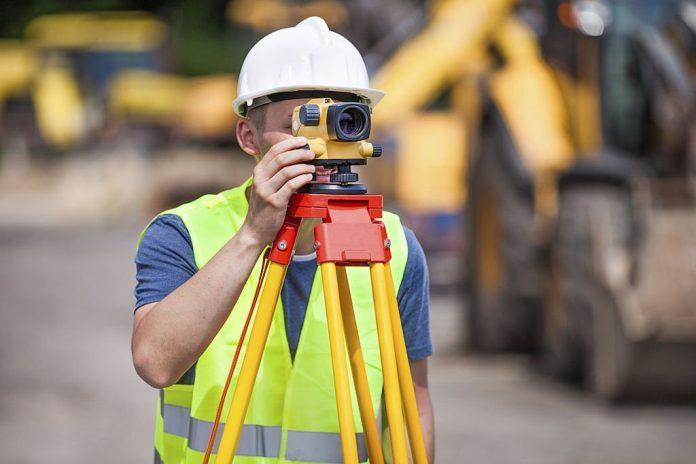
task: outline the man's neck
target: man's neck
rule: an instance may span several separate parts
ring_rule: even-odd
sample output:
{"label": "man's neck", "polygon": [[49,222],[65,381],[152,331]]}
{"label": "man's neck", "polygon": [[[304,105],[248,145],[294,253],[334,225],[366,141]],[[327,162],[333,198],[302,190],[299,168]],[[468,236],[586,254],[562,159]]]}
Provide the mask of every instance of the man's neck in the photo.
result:
{"label": "man's neck", "polygon": [[303,219],[298,230],[295,246],[295,253],[298,255],[307,255],[314,252],[314,227],[320,223],[321,219]]}

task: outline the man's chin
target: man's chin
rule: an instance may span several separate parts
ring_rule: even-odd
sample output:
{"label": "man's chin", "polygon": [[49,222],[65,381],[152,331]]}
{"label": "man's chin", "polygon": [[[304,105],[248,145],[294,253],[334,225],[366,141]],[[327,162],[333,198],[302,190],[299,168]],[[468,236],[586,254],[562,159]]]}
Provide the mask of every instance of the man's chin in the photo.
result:
{"label": "man's chin", "polygon": [[322,175],[317,175],[315,176],[316,178],[314,182],[315,183],[330,183],[330,174],[326,174]]}
{"label": "man's chin", "polygon": [[331,182],[330,178],[331,174],[337,171],[337,167],[326,168],[322,166],[318,166],[315,173],[315,183],[329,183]]}

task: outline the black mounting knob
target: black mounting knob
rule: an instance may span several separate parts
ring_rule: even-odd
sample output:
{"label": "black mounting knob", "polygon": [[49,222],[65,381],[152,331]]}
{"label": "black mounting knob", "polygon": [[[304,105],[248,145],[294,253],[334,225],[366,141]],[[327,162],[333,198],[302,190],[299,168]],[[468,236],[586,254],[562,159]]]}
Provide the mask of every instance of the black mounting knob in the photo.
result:
{"label": "black mounting knob", "polygon": [[358,182],[358,174],[351,172],[343,173],[339,172],[330,175],[330,181],[333,183],[342,183],[340,184]]}
{"label": "black mounting knob", "polygon": [[305,104],[300,107],[299,117],[301,125],[310,126],[317,126],[320,121],[320,109],[318,105],[314,104]]}
{"label": "black mounting knob", "polygon": [[330,175],[330,182],[335,183],[339,183],[344,184],[357,182],[359,178],[357,173],[352,173],[350,164],[340,164],[337,168],[337,172]]}

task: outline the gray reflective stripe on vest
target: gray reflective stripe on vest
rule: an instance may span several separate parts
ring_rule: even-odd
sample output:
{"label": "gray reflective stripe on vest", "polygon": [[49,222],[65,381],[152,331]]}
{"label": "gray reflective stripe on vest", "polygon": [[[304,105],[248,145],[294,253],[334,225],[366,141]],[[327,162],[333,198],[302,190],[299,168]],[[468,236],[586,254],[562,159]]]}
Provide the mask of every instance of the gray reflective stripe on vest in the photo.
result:
{"label": "gray reflective stripe on vest", "polygon": [[[285,460],[297,461],[331,463],[343,463],[340,433],[288,430]],[[162,404],[163,432],[188,439],[188,447],[194,450],[202,452],[206,450],[213,423],[190,417],[190,408],[168,404]],[[278,426],[266,426],[250,424],[244,424],[235,455],[244,456],[279,457],[282,428]],[[367,461],[367,449],[364,434],[358,432],[356,436],[360,463]],[[216,453],[225,423],[220,423],[212,452]]]}
{"label": "gray reflective stripe on vest", "polygon": [[190,415],[190,408],[167,404],[163,404],[162,408],[163,426],[163,432],[185,438],[189,436],[188,435]]}
{"label": "gray reflective stripe on vest", "polygon": [[[244,424],[239,439],[235,455],[240,456],[278,457],[280,448],[282,429],[280,426],[266,426],[251,424]],[[189,436],[189,448],[202,452],[206,450],[213,423],[192,418]],[[224,427],[224,423],[221,423],[217,432],[213,448],[213,453],[217,452],[218,447]]]}
{"label": "gray reflective stripe on vest", "polygon": [[161,458],[157,449],[155,447],[154,454],[154,464],[163,464],[163,462]]}
{"label": "gray reflective stripe on vest", "polygon": [[[289,430],[287,436],[286,453],[285,460],[296,461],[331,463],[335,463],[339,464],[343,463],[343,459],[340,433],[305,431]],[[359,462],[366,462],[368,458],[365,438],[363,433],[356,433]]]}
{"label": "gray reflective stripe on vest", "polygon": [[[163,432],[183,438],[188,439],[188,448],[205,453],[213,424],[212,422],[191,418],[189,408],[168,404],[164,404],[162,408],[163,426]],[[266,426],[250,424],[244,424],[239,439],[235,455],[244,456],[278,457],[280,448],[282,430],[281,426]],[[218,445],[224,428],[224,423],[221,423],[216,435],[213,452],[217,452]]]}

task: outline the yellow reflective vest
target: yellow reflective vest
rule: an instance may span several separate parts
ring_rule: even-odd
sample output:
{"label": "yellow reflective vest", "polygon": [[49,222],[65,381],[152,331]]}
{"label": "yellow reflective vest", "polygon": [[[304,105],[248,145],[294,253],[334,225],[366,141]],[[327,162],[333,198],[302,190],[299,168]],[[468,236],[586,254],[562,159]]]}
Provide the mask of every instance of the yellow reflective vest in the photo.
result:
{"label": "yellow reflective vest", "polygon": [[[289,350],[281,301],[277,306],[235,456],[236,464],[319,463],[342,463],[342,456],[323,294],[319,272],[314,277],[297,351],[293,362]],[[205,451],[223,386],[258,279],[262,258],[259,258],[226,322],[195,365],[191,375],[185,376],[179,383],[160,391],[156,417],[155,448],[155,462],[168,464],[201,463]],[[251,183],[250,179],[240,186],[216,195],[208,195],[166,212],[180,217],[189,231],[196,263],[199,269],[233,236],[243,223],[248,207],[245,190]],[[369,272],[367,268],[348,268],[348,275],[375,415],[380,404],[383,382]],[[397,215],[385,212],[383,220],[392,243],[392,268],[396,289],[401,284],[407,257],[407,246],[402,226]],[[354,390],[351,383],[360,461],[367,462],[367,451]],[[229,411],[231,394],[228,393],[222,416],[223,421]],[[215,452],[225,424],[220,425],[215,446]],[[231,383],[230,392],[236,386],[236,374]],[[241,356],[245,353],[247,339],[242,347]]]}

